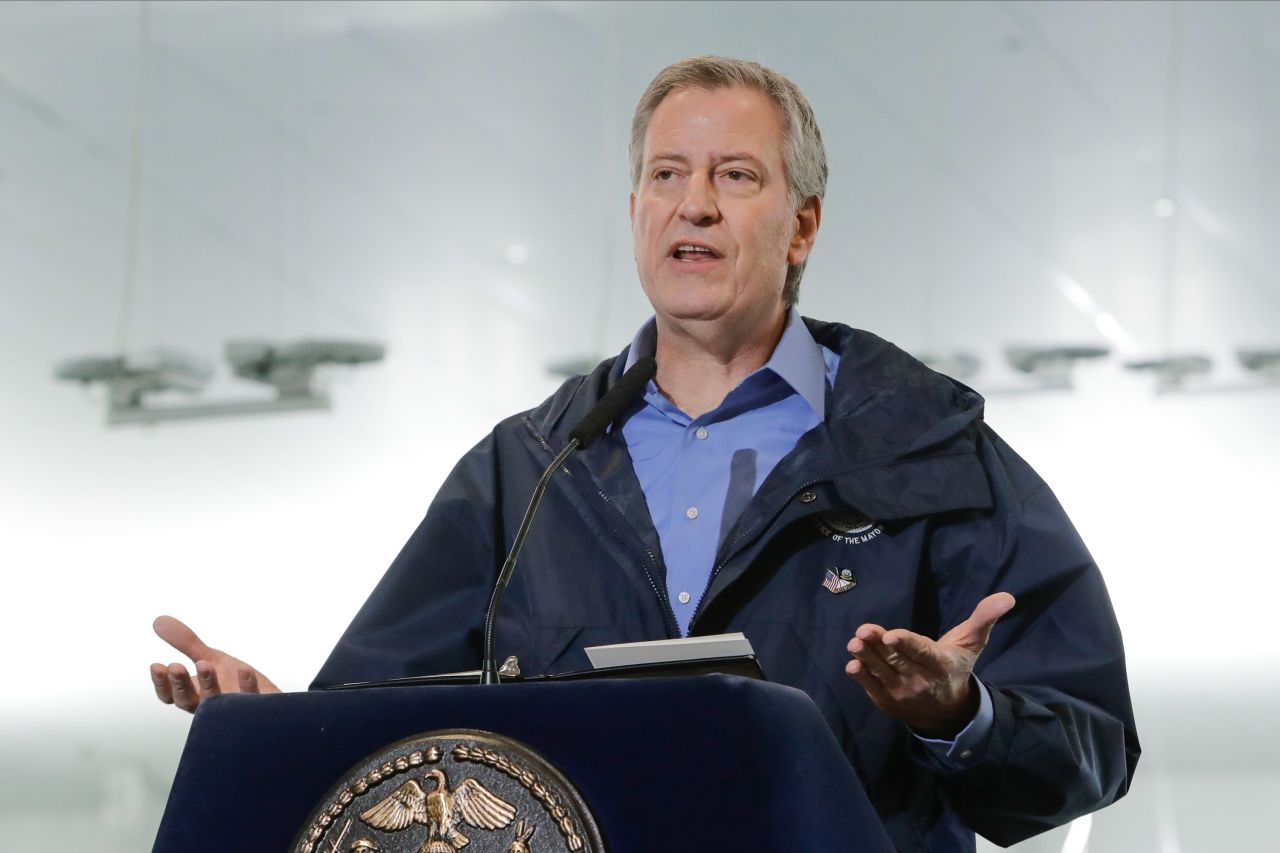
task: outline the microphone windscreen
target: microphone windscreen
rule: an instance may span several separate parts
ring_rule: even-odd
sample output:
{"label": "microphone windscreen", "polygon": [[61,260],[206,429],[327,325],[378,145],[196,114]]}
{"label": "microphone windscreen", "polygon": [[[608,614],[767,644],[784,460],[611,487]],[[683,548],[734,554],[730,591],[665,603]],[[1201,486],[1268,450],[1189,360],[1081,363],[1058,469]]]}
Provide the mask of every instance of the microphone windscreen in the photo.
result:
{"label": "microphone windscreen", "polygon": [[583,417],[570,433],[569,439],[577,439],[581,448],[587,447],[602,435],[606,427],[618,418],[622,413],[644,390],[647,383],[656,373],[656,361],[650,357],[640,359],[622,375],[589,413]]}

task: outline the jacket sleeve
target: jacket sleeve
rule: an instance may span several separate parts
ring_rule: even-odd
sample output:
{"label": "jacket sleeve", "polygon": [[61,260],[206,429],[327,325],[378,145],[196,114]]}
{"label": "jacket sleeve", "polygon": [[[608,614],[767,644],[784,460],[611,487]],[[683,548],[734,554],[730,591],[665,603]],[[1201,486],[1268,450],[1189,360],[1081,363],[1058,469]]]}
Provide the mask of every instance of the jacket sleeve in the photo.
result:
{"label": "jacket sleeve", "polygon": [[439,491],[425,517],[350,624],[311,685],[312,689],[353,681],[375,681],[407,676],[478,669],[482,653],[484,616],[498,569],[494,542],[500,531],[497,438],[491,433],[459,461]]}
{"label": "jacket sleeve", "polygon": [[989,687],[995,716],[984,756],[965,768],[946,767],[915,744],[912,757],[933,770],[944,797],[967,825],[995,843],[1007,846],[1114,802],[1127,791],[1140,753],[1128,687],[1121,635],[1101,574],[1054,495],[1033,470],[985,426],[979,441],[993,496],[992,510],[945,521],[935,528],[930,553],[932,573],[938,583],[939,621],[944,630],[968,617],[980,599],[999,590],[1013,593],[1018,605],[996,625],[974,673]]}

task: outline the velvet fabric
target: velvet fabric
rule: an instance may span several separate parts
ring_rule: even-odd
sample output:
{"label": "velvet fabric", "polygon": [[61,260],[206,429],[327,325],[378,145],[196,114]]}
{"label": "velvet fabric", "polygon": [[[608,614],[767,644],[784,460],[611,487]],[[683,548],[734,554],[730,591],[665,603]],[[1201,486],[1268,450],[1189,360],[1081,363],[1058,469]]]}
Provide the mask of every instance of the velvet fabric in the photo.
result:
{"label": "velvet fabric", "polygon": [[313,809],[346,772],[367,756],[403,738],[439,729],[478,728],[514,738],[541,754],[572,781],[592,810],[610,853],[768,850],[885,853],[893,849],[871,804],[820,713],[802,692],[775,684],[719,675],[686,678],[452,687],[397,687],[260,696],[229,694],[203,702],[196,714],[153,853],[198,853],[202,851],[287,851]]}

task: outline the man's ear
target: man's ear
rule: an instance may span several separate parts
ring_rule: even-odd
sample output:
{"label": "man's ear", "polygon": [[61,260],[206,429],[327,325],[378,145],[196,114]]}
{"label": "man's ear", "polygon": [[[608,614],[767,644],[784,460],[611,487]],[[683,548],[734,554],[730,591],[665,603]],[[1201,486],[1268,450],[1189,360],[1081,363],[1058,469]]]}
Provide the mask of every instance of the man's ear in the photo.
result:
{"label": "man's ear", "polygon": [[632,228],[634,228],[635,222],[636,196],[634,191],[629,194],[629,216]]}
{"label": "man's ear", "polygon": [[822,207],[821,199],[815,196],[810,196],[795,214],[795,225],[788,250],[787,260],[788,264],[794,266],[804,262],[811,250],[820,226]]}

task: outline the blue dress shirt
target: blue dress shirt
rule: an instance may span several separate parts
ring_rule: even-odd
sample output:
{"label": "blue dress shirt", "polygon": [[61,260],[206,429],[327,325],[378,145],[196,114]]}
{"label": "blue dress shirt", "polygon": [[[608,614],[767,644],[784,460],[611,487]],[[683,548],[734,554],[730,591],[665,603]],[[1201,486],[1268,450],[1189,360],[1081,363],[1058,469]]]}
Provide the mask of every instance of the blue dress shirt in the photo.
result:
{"label": "blue dress shirt", "polygon": [[[815,342],[796,309],[791,308],[781,337],[768,362],[735,386],[715,409],[692,419],[649,382],[641,404],[623,424],[622,432],[659,537],[666,570],[667,592],[681,632],[685,635],[710,580],[718,548],[746,505],[779,461],[792,450],[800,437],[825,420],[828,398],[839,363],[839,355]],[[992,703],[985,687],[977,680],[981,703],[977,717],[952,741],[919,738],[945,767],[965,766],[981,759],[992,724]],[[656,322],[653,318],[640,329],[630,347],[626,368],[656,351]]]}
{"label": "blue dress shirt", "polygon": [[[839,363],[838,355],[816,344],[794,309],[769,362],[742,380],[714,410],[692,419],[660,392],[652,380],[647,386],[642,407],[623,425],[623,435],[657,530],[667,571],[667,589],[682,635],[686,633],[709,579],[720,543],[769,473],[804,434],[824,420],[828,387]],[[654,354],[657,326],[650,320],[634,340],[626,367],[643,355]]]}

